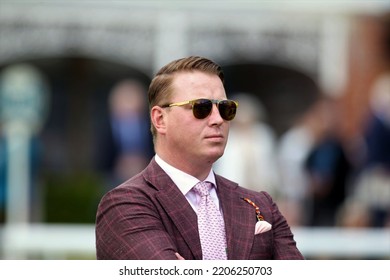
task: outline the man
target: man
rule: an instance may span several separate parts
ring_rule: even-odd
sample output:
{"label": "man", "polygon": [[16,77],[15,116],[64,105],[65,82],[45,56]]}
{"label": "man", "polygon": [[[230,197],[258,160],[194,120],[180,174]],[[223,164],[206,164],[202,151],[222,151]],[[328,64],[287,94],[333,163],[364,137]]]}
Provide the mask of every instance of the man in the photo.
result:
{"label": "man", "polygon": [[203,57],[188,57],[171,62],[163,67],[155,76],[149,88],[149,98],[151,126],[156,154],[146,169],[105,195],[99,205],[96,223],[96,246],[98,259],[257,259],[304,259],[297,248],[288,224],[269,195],[264,192],[255,192],[241,187],[235,183],[213,173],[212,166],[223,154],[227,141],[230,121],[234,118],[238,104],[234,101],[227,99],[223,83],[224,79],[220,66]]}

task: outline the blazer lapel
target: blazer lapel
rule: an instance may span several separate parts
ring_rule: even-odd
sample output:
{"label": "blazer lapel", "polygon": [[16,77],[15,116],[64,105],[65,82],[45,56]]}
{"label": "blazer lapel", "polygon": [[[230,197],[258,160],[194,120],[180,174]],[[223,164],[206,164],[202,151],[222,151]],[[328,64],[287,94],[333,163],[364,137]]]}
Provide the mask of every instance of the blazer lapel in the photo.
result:
{"label": "blazer lapel", "polygon": [[217,190],[223,213],[225,225],[228,251],[228,259],[249,259],[250,253],[254,239],[255,225],[256,221],[255,211],[248,207],[235,189],[239,186],[230,184],[220,178],[221,177],[216,176],[218,185]]}
{"label": "blazer lapel", "polygon": [[160,203],[176,227],[177,228],[193,254],[195,259],[202,259],[202,254],[200,240],[198,234],[194,234],[194,232],[198,232],[197,221],[197,216],[185,197],[180,191],[170,178],[153,159],[150,166],[153,171],[153,176],[148,176],[147,180],[156,188],[160,191],[156,194],[156,198]]}

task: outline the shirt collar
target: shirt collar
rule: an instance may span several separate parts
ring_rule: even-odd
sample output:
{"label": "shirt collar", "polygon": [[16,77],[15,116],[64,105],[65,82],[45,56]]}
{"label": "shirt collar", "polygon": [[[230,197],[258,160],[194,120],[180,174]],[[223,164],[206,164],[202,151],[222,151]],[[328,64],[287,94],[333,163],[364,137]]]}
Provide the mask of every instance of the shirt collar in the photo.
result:
{"label": "shirt collar", "polygon": [[[168,174],[168,175],[177,186],[181,192],[185,195],[198,183],[200,182],[198,179],[172,166],[159,157],[156,153],[155,158],[156,163]],[[206,181],[210,182],[214,184],[215,188],[217,187],[214,173],[212,169],[210,169],[210,171],[207,177],[204,181]]]}

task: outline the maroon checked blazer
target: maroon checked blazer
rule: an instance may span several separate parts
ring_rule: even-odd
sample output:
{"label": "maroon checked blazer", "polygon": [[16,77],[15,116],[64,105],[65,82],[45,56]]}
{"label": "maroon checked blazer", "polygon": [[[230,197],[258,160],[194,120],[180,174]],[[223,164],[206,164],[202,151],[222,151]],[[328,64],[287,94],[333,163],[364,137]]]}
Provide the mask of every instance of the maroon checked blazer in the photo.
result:
{"label": "maroon checked blazer", "polygon": [[[139,259],[143,260],[156,259],[164,260],[177,259],[173,253],[177,252],[189,260],[202,260],[201,246],[197,226],[197,216],[185,197],[169,177],[153,159],[147,168],[139,174],[107,193],[102,199],[98,208],[96,220],[96,247],[97,259]],[[260,259],[300,259],[304,258],[297,248],[291,231],[286,221],[269,195],[265,192],[256,192],[242,188],[235,183],[216,175],[217,191],[223,212],[226,230],[228,253],[228,259],[239,259],[243,260]],[[243,200],[242,197],[246,197],[253,201],[260,209],[262,216],[273,226],[270,231],[255,235],[256,214],[253,206]]]}

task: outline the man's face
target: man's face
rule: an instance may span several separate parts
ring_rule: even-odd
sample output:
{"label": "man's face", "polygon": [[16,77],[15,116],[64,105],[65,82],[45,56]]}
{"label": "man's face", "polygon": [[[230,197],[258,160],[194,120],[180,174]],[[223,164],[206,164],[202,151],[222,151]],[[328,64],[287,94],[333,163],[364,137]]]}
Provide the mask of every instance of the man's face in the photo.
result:
{"label": "man's face", "polygon": [[[223,155],[227,141],[229,129],[229,121],[224,120],[220,115],[217,107],[215,103],[209,116],[203,119],[198,119],[194,117],[190,104],[187,105],[177,106],[169,108],[166,117],[167,125],[166,138],[170,150],[175,152],[176,156],[183,157],[190,161],[200,164],[214,162]],[[173,83],[173,91],[171,103],[181,102],[201,98],[222,100],[227,98],[224,87],[218,76],[195,71],[176,74]]]}

